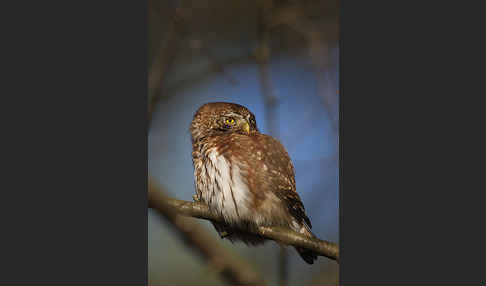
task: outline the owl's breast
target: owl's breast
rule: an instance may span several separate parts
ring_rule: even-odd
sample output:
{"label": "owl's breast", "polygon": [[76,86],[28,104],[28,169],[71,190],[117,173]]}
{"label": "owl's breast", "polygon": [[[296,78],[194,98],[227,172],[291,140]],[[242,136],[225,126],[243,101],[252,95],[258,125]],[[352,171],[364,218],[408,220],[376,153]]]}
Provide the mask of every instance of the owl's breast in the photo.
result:
{"label": "owl's breast", "polygon": [[227,223],[232,224],[236,224],[242,220],[249,220],[253,217],[250,209],[252,197],[249,188],[244,178],[244,174],[238,165],[233,162],[231,158],[227,158],[220,154],[215,148],[207,151],[202,158],[194,162],[195,181],[196,187],[202,201],[208,204],[212,211],[222,215]]}

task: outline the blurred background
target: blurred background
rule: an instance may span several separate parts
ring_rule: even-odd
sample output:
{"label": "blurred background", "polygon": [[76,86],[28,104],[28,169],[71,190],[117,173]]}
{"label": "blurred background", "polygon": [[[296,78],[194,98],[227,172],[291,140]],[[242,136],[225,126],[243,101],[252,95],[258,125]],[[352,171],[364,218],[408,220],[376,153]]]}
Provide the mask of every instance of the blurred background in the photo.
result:
{"label": "blurred background", "polygon": [[[150,176],[174,198],[191,201],[194,190],[190,135],[188,129],[194,113],[202,104],[213,101],[227,101],[244,105],[254,113],[261,132],[274,136],[285,146],[294,164],[297,188],[313,225],[313,231],[319,238],[339,243],[338,147],[339,103],[338,27],[339,4],[337,0],[312,1],[288,1],[214,0],[208,1],[186,0],[182,1],[149,0],[148,22],[149,36],[149,94],[148,171]],[[208,221],[193,219],[214,238],[214,243],[248,262],[264,279],[268,285],[338,285],[338,263],[320,256],[314,265],[307,265],[290,246],[284,253],[275,242],[269,241],[264,246],[252,247],[221,240]],[[216,271],[182,242],[166,222],[149,209],[148,216],[148,271],[149,285],[227,285]]]}

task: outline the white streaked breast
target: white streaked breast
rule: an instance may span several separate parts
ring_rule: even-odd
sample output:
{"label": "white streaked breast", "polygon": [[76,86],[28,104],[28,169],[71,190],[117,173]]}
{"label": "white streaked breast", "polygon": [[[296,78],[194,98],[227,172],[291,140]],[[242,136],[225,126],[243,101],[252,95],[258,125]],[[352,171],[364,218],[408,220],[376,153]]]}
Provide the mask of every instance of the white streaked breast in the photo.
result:
{"label": "white streaked breast", "polygon": [[201,175],[203,178],[201,181],[202,186],[198,186],[202,193],[203,200],[208,203],[212,211],[222,214],[228,223],[236,223],[242,219],[250,219],[252,214],[248,208],[249,202],[249,190],[247,186],[243,181],[241,172],[239,167],[234,163],[230,169],[230,164],[226,158],[218,153],[214,148],[206,153],[206,161],[201,165],[202,170]]}

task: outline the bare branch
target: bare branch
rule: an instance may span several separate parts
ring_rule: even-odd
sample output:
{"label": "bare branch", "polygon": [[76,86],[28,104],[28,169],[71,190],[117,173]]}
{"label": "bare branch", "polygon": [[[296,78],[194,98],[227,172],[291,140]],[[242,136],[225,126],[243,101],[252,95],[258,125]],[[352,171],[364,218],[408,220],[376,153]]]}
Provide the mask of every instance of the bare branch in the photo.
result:
{"label": "bare branch", "polygon": [[160,99],[161,86],[170,67],[175,57],[178,45],[179,37],[177,34],[176,26],[178,18],[178,10],[174,10],[174,15],[169,22],[166,38],[162,41],[161,46],[150,69],[148,76],[148,111],[149,123],[151,120],[153,110]]}
{"label": "bare branch", "polygon": [[[339,260],[339,248],[337,244],[323,240],[310,238],[289,229],[274,227],[261,227],[254,233],[268,239],[273,240],[288,245],[295,246],[311,250],[321,255],[337,261]],[[159,196],[158,197],[148,198],[155,204],[151,207],[168,207],[179,214],[184,216],[188,216],[212,221],[219,222],[224,222],[223,218],[210,212],[209,208],[205,203],[183,201],[172,198],[163,198]]]}
{"label": "bare branch", "polygon": [[[337,87],[331,84],[334,82],[330,79],[329,46],[329,42],[325,40],[326,37],[333,39],[337,31],[330,33],[323,33],[323,27],[315,24],[310,18],[307,11],[317,11],[322,14],[328,9],[322,9],[318,3],[314,3],[306,9],[305,5],[291,3],[289,4],[280,6],[270,11],[265,19],[267,29],[271,30],[280,26],[286,26],[296,31],[306,39],[310,56],[315,67],[316,73],[318,94],[323,100],[324,106],[329,115],[334,133],[337,135],[339,128],[339,98],[336,93]],[[331,8],[327,16],[334,20],[333,16],[336,12],[336,9]]]}
{"label": "bare branch", "polygon": [[[196,70],[189,75],[181,79],[172,81],[171,86],[167,86],[167,97],[172,96],[168,94],[172,94],[176,91],[186,87],[191,84],[199,82],[203,80],[210,74],[214,72],[214,67],[210,66],[205,67],[199,70]],[[247,63],[249,61],[253,61],[257,58],[255,56],[252,52],[251,54],[240,56],[242,57],[237,57],[225,60],[220,61],[221,66],[227,69],[240,66]],[[230,78],[230,84],[233,79]]]}
{"label": "bare branch", "polygon": [[261,94],[264,100],[265,107],[266,119],[270,133],[273,137],[278,137],[275,133],[277,132],[276,111],[277,99],[273,92],[273,88],[268,64],[270,60],[270,49],[271,31],[266,28],[266,16],[273,8],[273,0],[264,0],[261,4],[258,17],[258,32],[259,44],[258,49],[256,52],[256,57],[259,68],[259,74]]}
{"label": "bare branch", "polygon": [[[243,286],[262,286],[266,284],[261,277],[246,263],[242,260],[230,255],[227,251],[214,241],[201,226],[177,214],[177,208],[182,210],[181,214],[188,213],[196,214],[199,210],[202,214],[202,210],[195,206],[191,212],[188,204],[184,204],[184,202],[178,202],[167,198],[160,189],[156,187],[154,183],[149,180],[149,188],[148,192],[149,200],[149,207],[153,208],[174,227],[187,245],[195,250],[211,264],[215,267],[225,280],[234,285]],[[166,204],[169,200],[173,204]]]}
{"label": "bare branch", "polygon": [[[191,34],[189,25],[183,10],[180,8],[175,9],[166,29],[166,36],[161,43],[159,51],[154,60],[149,72],[148,79],[149,104],[148,105],[149,122],[151,121],[152,113],[158,101],[161,99],[163,90],[162,85],[165,80],[175,58],[182,39],[186,38]],[[219,73],[226,77],[231,85],[235,86],[239,84],[239,81],[228,72],[224,64],[220,63],[210,50],[208,44],[202,40],[198,40],[197,49],[210,61],[210,70]]]}

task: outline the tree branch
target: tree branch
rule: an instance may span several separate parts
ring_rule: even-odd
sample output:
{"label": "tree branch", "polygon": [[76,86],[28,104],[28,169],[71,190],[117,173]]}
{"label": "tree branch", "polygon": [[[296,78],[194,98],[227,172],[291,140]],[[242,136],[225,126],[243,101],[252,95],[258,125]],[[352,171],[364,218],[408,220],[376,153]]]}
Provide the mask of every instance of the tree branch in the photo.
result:
{"label": "tree branch", "polygon": [[[177,214],[177,208],[173,208],[175,204],[180,209],[186,209],[186,214],[188,209],[189,204],[177,203],[167,204],[166,201],[173,201],[166,197],[160,188],[156,187],[153,182],[149,179],[149,188],[148,192],[149,206],[154,209],[174,227],[180,235],[184,242],[189,246],[195,250],[213,266],[215,267],[225,280],[231,284],[241,286],[264,286],[265,283],[258,273],[257,273],[244,261],[230,254],[210,237],[202,227],[195,223]],[[193,210],[198,211],[197,206]]]}
{"label": "tree branch", "polygon": [[329,77],[330,72],[329,55],[329,44],[324,38],[330,38],[334,41],[335,36],[338,32],[333,29],[332,36],[326,35],[330,33],[323,32],[323,26],[318,26],[306,15],[308,11],[319,11],[323,16],[327,9],[331,13],[327,15],[332,19],[334,14],[336,13],[336,9],[331,7],[324,9],[317,3],[312,4],[305,9],[304,5],[293,3],[281,6],[271,10],[265,20],[267,28],[271,30],[280,26],[287,26],[305,37],[308,47],[310,56],[315,67],[317,80],[317,88],[319,96],[323,99],[324,107],[328,113],[332,124],[332,129],[337,137],[339,129],[339,98],[336,92],[337,88],[333,84]]}
{"label": "tree branch", "polygon": [[[156,56],[148,74],[148,94],[149,102],[148,107],[149,123],[151,121],[153,110],[158,102],[161,98],[163,92],[167,93],[167,90],[162,90],[162,86],[176,56],[179,48],[181,44],[180,41],[191,34],[187,19],[182,9],[183,8],[176,8],[173,12],[173,17],[169,20],[165,38],[161,42],[159,52]],[[220,63],[210,50],[208,44],[202,40],[198,40],[197,49],[207,58],[210,63],[210,70],[221,74],[226,77],[231,85],[235,86],[239,84],[238,80],[230,74],[228,73],[224,64]],[[161,16],[162,13],[153,12]]]}
{"label": "tree branch", "polygon": [[149,125],[152,117],[153,110],[160,99],[161,86],[174,59],[177,51],[179,39],[176,27],[178,19],[178,11],[177,8],[174,12],[174,16],[170,19],[166,33],[166,37],[161,41],[161,45],[148,74],[148,109]]}
{"label": "tree branch", "polygon": [[[268,239],[276,241],[285,244],[299,247],[311,250],[321,255],[337,261],[339,260],[339,246],[334,243],[318,239],[309,238],[301,234],[288,229],[277,227],[259,227],[258,231],[254,233]],[[223,218],[210,212],[209,208],[205,203],[183,201],[172,198],[165,198],[164,201],[160,201],[160,196],[156,206],[161,206],[168,207],[180,215],[198,218],[218,222],[224,222]],[[152,198],[153,200],[157,198]]]}

